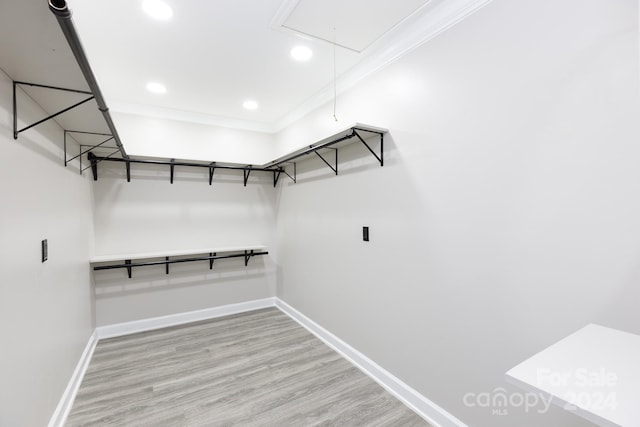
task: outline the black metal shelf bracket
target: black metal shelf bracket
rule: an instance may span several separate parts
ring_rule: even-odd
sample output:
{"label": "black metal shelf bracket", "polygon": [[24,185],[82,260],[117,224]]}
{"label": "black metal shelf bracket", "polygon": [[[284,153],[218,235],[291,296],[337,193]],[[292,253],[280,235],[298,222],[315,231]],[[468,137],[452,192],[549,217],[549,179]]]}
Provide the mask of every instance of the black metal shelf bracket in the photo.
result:
{"label": "black metal shelf bracket", "polygon": [[[72,161],[78,158],[80,163],[79,170],[81,175],[83,171],[82,164],[82,156],[98,148],[114,149],[119,151],[119,147],[108,146],[107,143],[114,140],[113,135],[105,133],[71,130],[64,130],[63,144],[64,148],[64,163],[65,167]],[[79,151],[77,155],[69,158],[68,146],[67,143],[68,137],[76,135],[85,135],[102,136],[107,138],[96,144],[79,144]],[[88,148],[85,151],[84,148]]]}
{"label": "black metal shelf bracket", "polygon": [[127,270],[128,278],[132,278],[132,265],[133,267],[131,260],[125,260],[125,264],[124,266]]}
{"label": "black metal shelf bracket", "polygon": [[212,185],[213,177],[214,175],[216,162],[212,162],[209,166],[209,183],[210,187]]}
{"label": "black metal shelf bracket", "polygon": [[248,167],[244,168],[243,172],[244,178],[244,187],[246,187],[251,170],[252,166],[250,164]]}
{"label": "black metal shelf bracket", "polygon": [[338,150],[337,148],[333,148],[327,147],[329,149],[334,150],[335,154],[335,167],[330,164],[318,151],[314,151],[314,152],[337,176],[338,174]]}
{"label": "black metal shelf bracket", "polygon": [[209,269],[212,270],[213,268],[214,261],[217,254],[217,253],[213,252],[215,253],[209,253],[209,258],[210,256],[209,263]]}
{"label": "black metal shelf bracket", "polygon": [[[133,262],[129,259],[124,260],[124,263],[119,264],[103,265],[93,267],[93,271],[117,269],[123,268],[127,270],[128,278],[132,278],[132,269],[138,267],[164,265],[165,267],[165,274],[169,274],[169,264],[195,262],[208,261],[210,270],[213,269],[214,260],[219,259],[240,258],[244,258],[244,265],[247,266],[250,259],[255,256],[267,255],[269,251],[258,251],[251,249],[253,250],[244,250],[243,253],[223,255],[218,255],[216,252],[210,253],[206,256],[186,258],[170,259],[169,256],[154,258],[164,258],[156,261],[149,261]],[[153,259],[154,257],[149,258]]]}
{"label": "black metal shelf bracket", "polygon": [[293,164],[293,176],[286,171],[286,168],[282,167],[282,172],[288,177],[295,183],[296,183],[297,179],[297,167],[296,162],[287,162]]}
{"label": "black metal shelf bracket", "polygon": [[244,252],[245,266],[247,266],[250,259],[250,258],[254,256],[254,250],[249,251],[245,250]]}
{"label": "black metal shelf bracket", "polygon": [[[353,133],[361,142],[368,150],[378,161],[381,167],[384,166],[383,148],[384,146],[384,134],[380,132],[380,133],[377,132],[380,138],[380,155],[378,156],[375,152],[366,142],[358,132],[358,130],[363,131],[362,129],[357,128],[353,128]],[[367,132],[372,132],[367,130],[363,130]]]}
{"label": "black metal shelf bracket", "polygon": [[[13,136],[16,141],[19,134],[40,124],[56,117],[83,104],[94,99],[94,95],[90,92],[81,90],[65,88],[53,86],[20,81],[13,81]],[[90,96],[72,105],[20,129],[18,129],[18,115],[17,92],[17,88],[21,85],[35,87],[66,92],[81,94]]]}

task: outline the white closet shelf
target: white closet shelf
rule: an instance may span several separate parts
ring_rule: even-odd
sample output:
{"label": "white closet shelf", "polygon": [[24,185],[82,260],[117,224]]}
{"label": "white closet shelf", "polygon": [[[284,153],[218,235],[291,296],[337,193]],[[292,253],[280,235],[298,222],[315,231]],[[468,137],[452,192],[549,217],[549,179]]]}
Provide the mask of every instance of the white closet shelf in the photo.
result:
{"label": "white closet shelf", "polygon": [[[253,165],[234,163],[210,162],[201,162],[185,160],[140,158],[103,156],[97,156],[89,149],[87,153],[94,180],[98,180],[98,163],[103,162],[117,162],[125,164],[127,181],[131,181],[131,164],[144,164],[165,165],[169,167],[171,184],[174,180],[175,167],[191,167],[208,169],[209,186],[213,183],[215,169],[238,170],[243,172],[243,181],[245,187],[252,171],[273,173],[273,185],[276,186],[281,174],[286,174],[295,184],[296,180],[296,160],[310,154],[315,154],[338,176],[338,144],[356,142],[360,142],[371,155],[379,162],[380,166],[384,166],[384,134],[389,131],[383,128],[359,123],[356,123],[314,143],[293,151],[263,165]],[[373,144],[369,140],[375,138],[379,139],[379,143]],[[285,170],[288,165],[293,165],[293,170]]]}
{"label": "white closet shelf", "polygon": [[268,254],[266,247],[261,245],[250,245],[239,247],[223,247],[206,249],[180,250],[126,254],[120,254],[100,255],[90,258],[90,264],[100,264],[93,266],[93,270],[126,269],[130,279],[132,276],[132,269],[136,267],[141,267],[161,265],[165,265],[165,273],[169,275],[169,265],[177,263],[197,262],[208,261],[209,265],[209,269],[213,269],[214,261],[218,259],[237,258],[244,258],[244,263],[246,267],[250,259],[255,256],[264,255]]}
{"label": "white closet shelf", "polygon": [[578,415],[601,426],[640,426],[640,335],[633,334],[593,324],[592,323],[533,356],[510,370],[506,374],[507,381],[527,391],[535,393],[566,409],[574,411]]}
{"label": "white closet shelf", "polygon": [[266,251],[267,247],[263,245],[246,245],[248,246],[225,247],[214,248],[196,249],[172,250],[121,254],[96,255],[90,258],[90,263],[114,262],[118,261],[148,259],[170,257],[184,256],[205,254],[214,253],[219,253],[238,252],[247,250],[250,251]]}
{"label": "white closet shelf", "polygon": [[344,140],[354,138],[353,130],[382,135],[388,132],[388,129],[369,125],[356,122],[336,132],[331,135],[305,147],[289,152],[266,164],[263,166],[267,167],[280,164],[287,161],[293,157],[299,157],[307,154],[314,149],[320,149]]}

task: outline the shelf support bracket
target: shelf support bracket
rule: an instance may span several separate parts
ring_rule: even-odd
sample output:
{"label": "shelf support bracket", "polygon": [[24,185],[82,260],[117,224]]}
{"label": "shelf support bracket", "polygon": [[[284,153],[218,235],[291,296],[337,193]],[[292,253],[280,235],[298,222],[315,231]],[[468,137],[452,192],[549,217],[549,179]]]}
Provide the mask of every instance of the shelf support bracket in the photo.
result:
{"label": "shelf support bracket", "polygon": [[249,167],[244,168],[243,172],[244,176],[244,185],[246,188],[248,180],[251,170],[251,165],[247,166]]}
{"label": "shelf support bracket", "polygon": [[314,151],[314,152],[337,176],[338,174],[338,148],[324,147],[328,149],[334,150],[335,154],[335,167],[330,164],[318,151]]}
{"label": "shelf support bracket", "polygon": [[174,180],[174,173],[175,163],[175,159],[171,159],[170,162],[170,183],[173,184]]}
{"label": "shelf support bracket", "polygon": [[128,278],[132,278],[132,268],[131,264],[132,264],[131,260],[125,260],[126,269],[127,269]]}
{"label": "shelf support bracket", "polygon": [[165,274],[169,275],[169,257],[167,257],[169,256],[165,257],[165,261],[168,261],[165,264]]}
{"label": "shelf support bracket", "polygon": [[91,152],[88,153],[88,158],[90,162],[90,166],[92,171],[94,181],[97,181],[98,177],[97,168],[97,163],[96,156]]}
{"label": "shelf support bracket", "polygon": [[[13,81],[13,135],[15,140],[17,140],[19,134],[40,124],[56,117],[85,103],[95,98],[91,92],[65,88],[58,87],[38,84],[18,81]],[[17,85],[26,85],[30,86],[75,93],[82,94],[90,96],[72,105],[46,117],[21,129],[18,129],[17,124],[17,117],[18,113],[17,108]]]}
{"label": "shelf support bracket", "polygon": [[[64,130],[63,145],[64,143],[64,162],[65,168],[69,163],[79,157],[81,161],[81,156],[90,152],[94,149],[103,146],[108,142],[114,139],[113,135],[109,134],[93,132],[77,131],[68,130]],[[70,158],[67,157],[68,153],[67,146],[67,134],[77,134],[90,135],[107,136],[108,138],[97,144],[93,145],[83,144],[79,144],[80,149],[78,154]],[[82,148],[85,147],[89,147],[87,150],[83,151]],[[82,171],[82,167],[80,167],[80,174]],[[104,147],[107,148],[115,148],[113,147]]]}
{"label": "shelf support bracket", "polygon": [[288,173],[287,172],[285,168],[283,168],[283,171],[294,183],[295,184],[297,180],[297,166],[296,162],[293,162],[293,176],[292,176]]}
{"label": "shelf support bracket", "polygon": [[273,171],[274,175],[274,182],[273,184],[274,188],[275,188],[282,172],[283,172],[282,168],[280,168],[278,169]]}
{"label": "shelf support bracket", "polygon": [[215,258],[217,255],[217,253],[213,252],[215,253],[209,253],[209,265],[211,271],[213,268]]}
{"label": "shelf support bracket", "polygon": [[212,162],[209,166],[209,184],[211,187],[214,174],[216,162]]}
{"label": "shelf support bracket", "polygon": [[125,164],[127,177],[127,182],[131,182],[131,173],[130,162],[128,161],[127,160]]}
{"label": "shelf support bracket", "polygon": [[249,251],[245,250],[244,253],[245,266],[247,266],[250,258],[253,256],[254,256],[254,250]]}
{"label": "shelf support bracket", "polygon": [[357,131],[356,129],[353,129],[353,134],[358,137],[358,138],[362,143],[369,151],[378,161],[379,162],[381,167],[384,166],[384,159],[383,155],[384,151],[383,152],[384,137],[382,133],[379,134],[380,138],[380,156],[378,156],[375,152],[365,141]]}

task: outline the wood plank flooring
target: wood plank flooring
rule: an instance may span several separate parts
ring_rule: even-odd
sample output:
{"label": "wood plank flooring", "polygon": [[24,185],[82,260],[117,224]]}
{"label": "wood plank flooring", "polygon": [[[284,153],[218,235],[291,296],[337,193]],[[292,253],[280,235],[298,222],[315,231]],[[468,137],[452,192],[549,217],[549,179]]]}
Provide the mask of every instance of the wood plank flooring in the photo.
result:
{"label": "wood plank flooring", "polygon": [[277,309],[271,308],[207,321],[99,341],[65,426],[382,426],[430,426],[426,422],[342,357]]}

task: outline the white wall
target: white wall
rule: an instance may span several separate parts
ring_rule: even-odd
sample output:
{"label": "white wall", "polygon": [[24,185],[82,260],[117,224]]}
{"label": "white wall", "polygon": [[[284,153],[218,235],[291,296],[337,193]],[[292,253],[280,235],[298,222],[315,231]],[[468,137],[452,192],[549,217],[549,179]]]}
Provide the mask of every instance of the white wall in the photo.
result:
{"label": "white wall", "polygon": [[[92,230],[91,219],[90,188],[88,180],[80,177],[76,168],[63,166],[62,131],[54,122],[48,122],[21,134],[17,141],[13,141],[11,99],[13,94],[11,80],[0,70],[0,152],[3,162],[0,172],[0,261],[0,336],[3,340],[0,355],[0,426],[42,426],[47,424],[67,384],[93,329],[92,303],[88,255],[90,251]],[[44,117],[45,113],[24,95],[19,98],[20,127]],[[41,263],[41,240],[47,238],[49,246],[49,261]]]}
{"label": "white wall", "polygon": [[[640,146],[638,142],[638,10],[636,1],[576,0],[538,2],[495,0],[470,18],[364,81],[338,99],[338,116],[343,124],[356,121],[390,128],[384,168],[357,144],[341,152],[343,173],[336,178],[318,159],[298,164],[299,184],[284,184],[278,207],[279,296],[471,426],[585,426],[590,424],[556,407],[546,414],[510,407],[506,416],[492,415],[491,408],[467,407],[462,400],[466,393],[490,393],[500,386],[517,393],[503,378],[506,370],[591,321],[640,334],[637,303],[640,299]],[[326,133],[333,125],[332,105],[327,105],[277,135],[281,151],[294,147],[300,133]],[[371,226],[371,242],[361,241],[361,226]]]}
{"label": "white wall", "polygon": [[140,156],[147,156],[233,163],[243,163],[257,165],[262,165],[273,159],[273,135],[269,133],[236,129],[206,124],[116,112],[112,116],[120,137],[125,143],[125,147],[129,155]]}
{"label": "white wall", "polygon": [[170,184],[169,167],[131,164],[132,180],[127,183],[124,164],[105,163],[98,164],[98,181],[93,182],[94,194],[95,254],[100,255],[171,251],[212,248],[267,246],[271,254],[252,258],[246,268],[242,258],[215,261],[214,271],[209,270],[208,262],[170,265],[170,275],[165,275],[164,266],[134,268],[132,279],[128,279],[125,269],[94,272],[96,299],[96,320],[98,325],[109,324],[195,310],[267,297],[275,295],[274,237],[275,233],[275,198],[278,190],[273,188],[273,174],[253,171],[245,188],[242,171],[215,170],[212,187],[208,185],[208,170],[176,166],[174,183]]}

